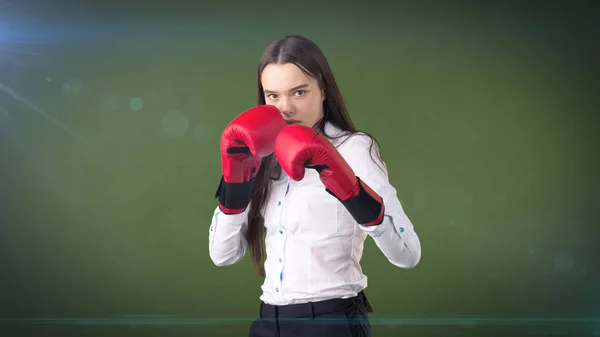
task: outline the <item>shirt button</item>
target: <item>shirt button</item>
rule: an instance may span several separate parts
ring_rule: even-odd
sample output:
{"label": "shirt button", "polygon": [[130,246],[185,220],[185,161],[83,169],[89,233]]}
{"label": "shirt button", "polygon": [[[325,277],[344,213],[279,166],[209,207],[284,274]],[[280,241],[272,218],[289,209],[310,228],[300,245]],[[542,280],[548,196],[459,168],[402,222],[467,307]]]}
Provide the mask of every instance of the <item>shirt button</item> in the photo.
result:
{"label": "shirt button", "polygon": [[279,201],[277,205],[280,206],[281,205],[281,201]]}
{"label": "shirt button", "polygon": [[404,232],[404,227],[400,227],[399,230],[401,233]]}
{"label": "shirt button", "polygon": [[279,262],[282,262],[282,258],[279,258]]}
{"label": "shirt button", "polygon": [[279,288],[278,287],[275,289],[277,293],[278,291],[279,293]]}
{"label": "shirt button", "polygon": [[283,230],[279,230],[279,233],[282,234],[283,234]]}

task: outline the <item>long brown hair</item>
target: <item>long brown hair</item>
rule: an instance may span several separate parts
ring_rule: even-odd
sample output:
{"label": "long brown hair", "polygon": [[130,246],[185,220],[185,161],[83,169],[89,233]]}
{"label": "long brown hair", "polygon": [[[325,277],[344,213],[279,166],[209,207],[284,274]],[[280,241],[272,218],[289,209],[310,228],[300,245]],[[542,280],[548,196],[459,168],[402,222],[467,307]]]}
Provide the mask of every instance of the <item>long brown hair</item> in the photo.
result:
{"label": "long brown hair", "polygon": [[[295,35],[289,35],[274,41],[267,46],[260,59],[258,67],[257,100],[257,105],[266,105],[261,78],[263,69],[269,64],[280,64],[293,63],[309,76],[318,80],[320,89],[325,91],[325,99],[323,103],[324,116],[317,124],[315,128],[326,136],[332,139],[332,135],[325,134],[325,124],[329,122],[343,131],[338,137],[358,132],[350,118],[344,101],[329,64],[324,54],[316,44],[306,37]],[[264,263],[265,257],[264,237],[265,231],[263,213],[268,197],[272,180],[277,180],[281,178],[281,169],[273,154],[264,158],[256,178],[248,218],[248,225],[247,238],[251,248],[252,258],[260,276],[265,277]],[[373,140],[371,147],[377,146],[376,152],[379,157],[378,144],[374,137],[365,132],[361,132]],[[380,156],[380,163],[384,163]]]}

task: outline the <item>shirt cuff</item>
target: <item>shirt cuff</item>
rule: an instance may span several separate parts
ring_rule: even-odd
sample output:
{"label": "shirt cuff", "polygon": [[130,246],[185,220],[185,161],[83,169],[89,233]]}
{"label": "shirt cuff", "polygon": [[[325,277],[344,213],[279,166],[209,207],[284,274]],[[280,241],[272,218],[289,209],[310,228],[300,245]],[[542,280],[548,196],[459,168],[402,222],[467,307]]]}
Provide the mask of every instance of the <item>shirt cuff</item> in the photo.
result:
{"label": "shirt cuff", "polygon": [[366,232],[373,237],[377,237],[382,235],[390,226],[393,228],[392,222],[392,218],[390,216],[384,215],[384,217],[382,223],[378,225],[372,226],[367,226],[359,225],[360,229]]}
{"label": "shirt cuff", "polygon": [[241,226],[247,219],[250,207],[247,207],[244,211],[244,212],[237,214],[228,214],[224,213],[220,210],[217,210],[215,214],[217,218],[219,223],[226,223],[235,226]]}

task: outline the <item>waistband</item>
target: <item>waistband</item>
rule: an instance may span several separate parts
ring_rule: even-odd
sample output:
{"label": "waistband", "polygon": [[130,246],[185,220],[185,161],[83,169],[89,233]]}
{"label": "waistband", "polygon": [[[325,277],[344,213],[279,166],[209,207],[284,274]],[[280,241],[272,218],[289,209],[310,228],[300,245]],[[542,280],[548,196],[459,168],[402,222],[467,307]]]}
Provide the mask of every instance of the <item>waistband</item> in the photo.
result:
{"label": "waistband", "polygon": [[277,306],[268,304],[261,302],[260,314],[261,318],[305,318],[316,317],[342,311],[348,309],[354,305],[363,305],[367,307],[368,312],[372,312],[372,309],[363,290],[354,297],[346,299],[333,299],[316,302],[312,302]]}

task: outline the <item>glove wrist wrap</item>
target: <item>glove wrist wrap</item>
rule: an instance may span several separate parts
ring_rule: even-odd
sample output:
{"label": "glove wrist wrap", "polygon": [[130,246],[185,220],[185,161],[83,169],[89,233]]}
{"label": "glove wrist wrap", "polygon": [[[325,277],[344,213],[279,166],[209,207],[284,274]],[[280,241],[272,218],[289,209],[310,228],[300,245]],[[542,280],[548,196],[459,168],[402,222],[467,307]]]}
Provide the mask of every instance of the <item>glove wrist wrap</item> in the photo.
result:
{"label": "glove wrist wrap", "polygon": [[338,199],[345,207],[353,217],[358,224],[365,226],[373,226],[381,224],[383,222],[383,218],[385,207],[383,203],[383,199],[368,186],[357,177],[358,181],[359,191],[357,196],[345,200],[341,200],[327,188],[327,192]]}
{"label": "glove wrist wrap", "polygon": [[229,183],[224,180],[224,177],[222,177],[216,192],[215,196],[219,201],[219,206],[222,212],[226,214],[238,214],[244,212],[251,200],[255,179],[251,178],[248,182],[236,183]]}

